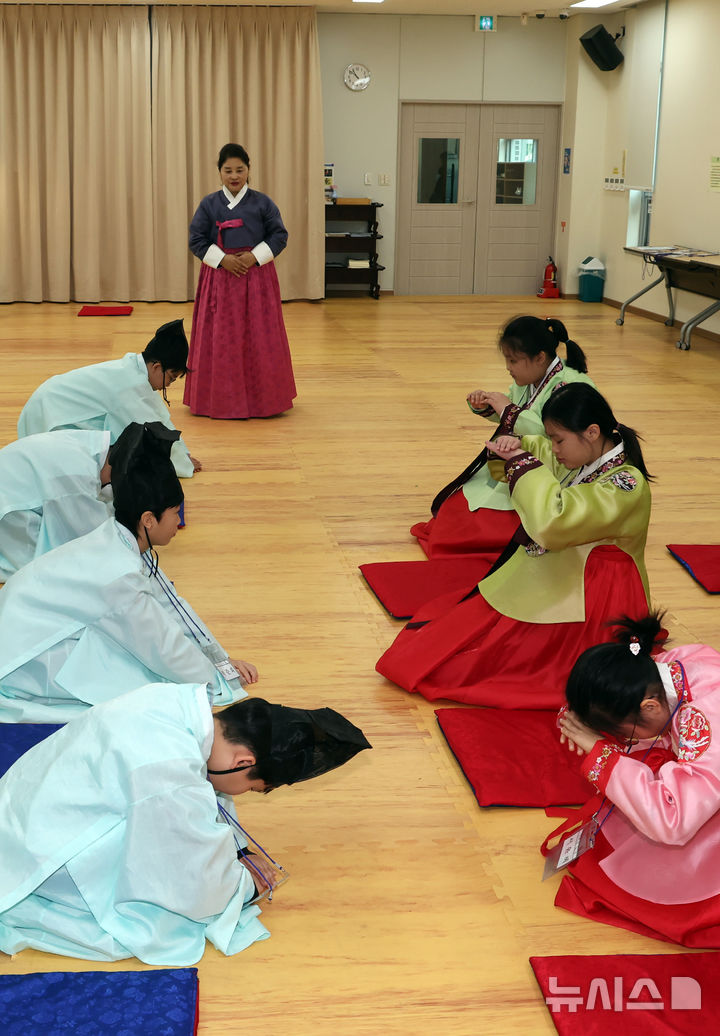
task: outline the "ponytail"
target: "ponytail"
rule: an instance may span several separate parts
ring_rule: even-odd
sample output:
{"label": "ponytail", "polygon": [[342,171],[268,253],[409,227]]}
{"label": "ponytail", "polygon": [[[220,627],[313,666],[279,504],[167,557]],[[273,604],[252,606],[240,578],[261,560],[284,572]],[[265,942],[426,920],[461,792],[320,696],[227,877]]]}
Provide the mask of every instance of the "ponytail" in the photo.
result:
{"label": "ponytail", "polygon": [[572,340],[568,339],[565,343],[566,349],[566,362],[568,366],[581,373],[587,373],[587,363],[585,355],[582,349]]}
{"label": "ponytail", "polygon": [[653,476],[651,476],[646,467],[640,443],[640,438],[635,430],[628,426],[617,423],[617,429],[622,438],[624,445],[626,457],[632,465],[639,469],[647,481],[653,481]]}
{"label": "ponytail", "polygon": [[641,703],[646,697],[657,697],[660,701],[665,701],[665,694],[656,664],[651,655],[665,639],[666,633],[662,627],[663,612],[653,612],[640,619],[631,619],[626,615],[607,624],[615,627],[614,642],[592,646],[580,655],[571,671],[566,688],[567,705],[583,723],[595,730],[602,730],[611,733],[624,722],[636,720],[639,716]]}
{"label": "ponytail", "polygon": [[640,644],[640,653],[650,656],[657,650],[660,644],[665,642],[667,638],[667,632],[662,625],[665,615],[664,611],[654,611],[639,619],[632,619],[626,615],[614,620],[610,620],[609,625],[615,627],[613,638],[617,643],[629,646],[633,641]]}
{"label": "ponytail", "polygon": [[587,363],[585,355],[583,351],[578,344],[569,338],[567,331],[563,323],[559,320],[553,318],[549,318],[544,321],[546,327],[556,340],[556,345],[564,342],[566,351],[566,362],[569,367],[581,373],[587,373]]}

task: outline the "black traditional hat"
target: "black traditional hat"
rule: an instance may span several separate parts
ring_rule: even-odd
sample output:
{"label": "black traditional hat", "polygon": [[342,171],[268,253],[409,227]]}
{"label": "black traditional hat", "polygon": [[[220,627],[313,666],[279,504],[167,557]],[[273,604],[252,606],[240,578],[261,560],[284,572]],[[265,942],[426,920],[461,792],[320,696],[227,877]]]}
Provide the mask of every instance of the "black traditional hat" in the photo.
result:
{"label": "black traditional hat", "polygon": [[129,468],[140,461],[155,457],[162,457],[169,459],[173,443],[179,440],[181,433],[175,429],[171,429],[158,421],[144,423],[132,422],[126,426],[108,452],[108,460],[112,468],[113,481],[125,475]]}
{"label": "black traditional hat", "polygon": [[307,710],[270,704],[271,730],[271,741],[269,757],[261,764],[266,783],[273,785],[291,784],[310,779],[343,765],[361,751],[372,747],[360,729],[333,709],[325,708]]}
{"label": "black traditional hat", "polygon": [[186,373],[189,348],[181,319],[176,319],[160,326],[155,333],[143,352],[143,357],[146,363],[160,362],[163,371],[178,371],[182,373]]}

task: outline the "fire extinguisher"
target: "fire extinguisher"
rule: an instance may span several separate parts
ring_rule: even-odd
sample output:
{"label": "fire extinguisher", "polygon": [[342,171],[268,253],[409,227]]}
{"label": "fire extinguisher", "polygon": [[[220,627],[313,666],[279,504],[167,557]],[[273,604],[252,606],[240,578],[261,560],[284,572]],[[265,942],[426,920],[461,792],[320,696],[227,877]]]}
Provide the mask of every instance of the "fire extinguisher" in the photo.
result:
{"label": "fire extinguisher", "polygon": [[549,256],[547,265],[544,270],[544,276],[542,288],[537,292],[537,296],[543,298],[559,298],[559,289],[557,279],[557,267],[551,255]]}

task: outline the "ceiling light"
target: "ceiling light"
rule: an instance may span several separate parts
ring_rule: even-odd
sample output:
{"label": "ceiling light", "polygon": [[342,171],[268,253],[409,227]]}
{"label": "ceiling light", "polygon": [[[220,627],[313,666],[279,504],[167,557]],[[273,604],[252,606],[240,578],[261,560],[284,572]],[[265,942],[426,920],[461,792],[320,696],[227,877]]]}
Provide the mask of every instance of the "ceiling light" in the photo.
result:
{"label": "ceiling light", "polygon": [[578,1],[570,4],[571,8],[580,8],[595,9],[604,7],[619,1],[617,0],[576,0]]}

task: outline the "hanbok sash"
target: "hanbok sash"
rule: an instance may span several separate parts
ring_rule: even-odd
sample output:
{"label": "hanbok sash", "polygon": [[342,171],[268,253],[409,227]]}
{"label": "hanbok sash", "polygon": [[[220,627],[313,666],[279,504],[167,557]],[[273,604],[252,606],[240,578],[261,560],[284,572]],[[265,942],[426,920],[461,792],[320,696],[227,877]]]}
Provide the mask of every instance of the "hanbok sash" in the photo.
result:
{"label": "hanbok sash", "polygon": [[216,221],[216,225],[218,229],[217,246],[223,248],[222,237],[222,231],[225,229],[236,228],[244,226],[243,220],[239,218],[222,221]]}

